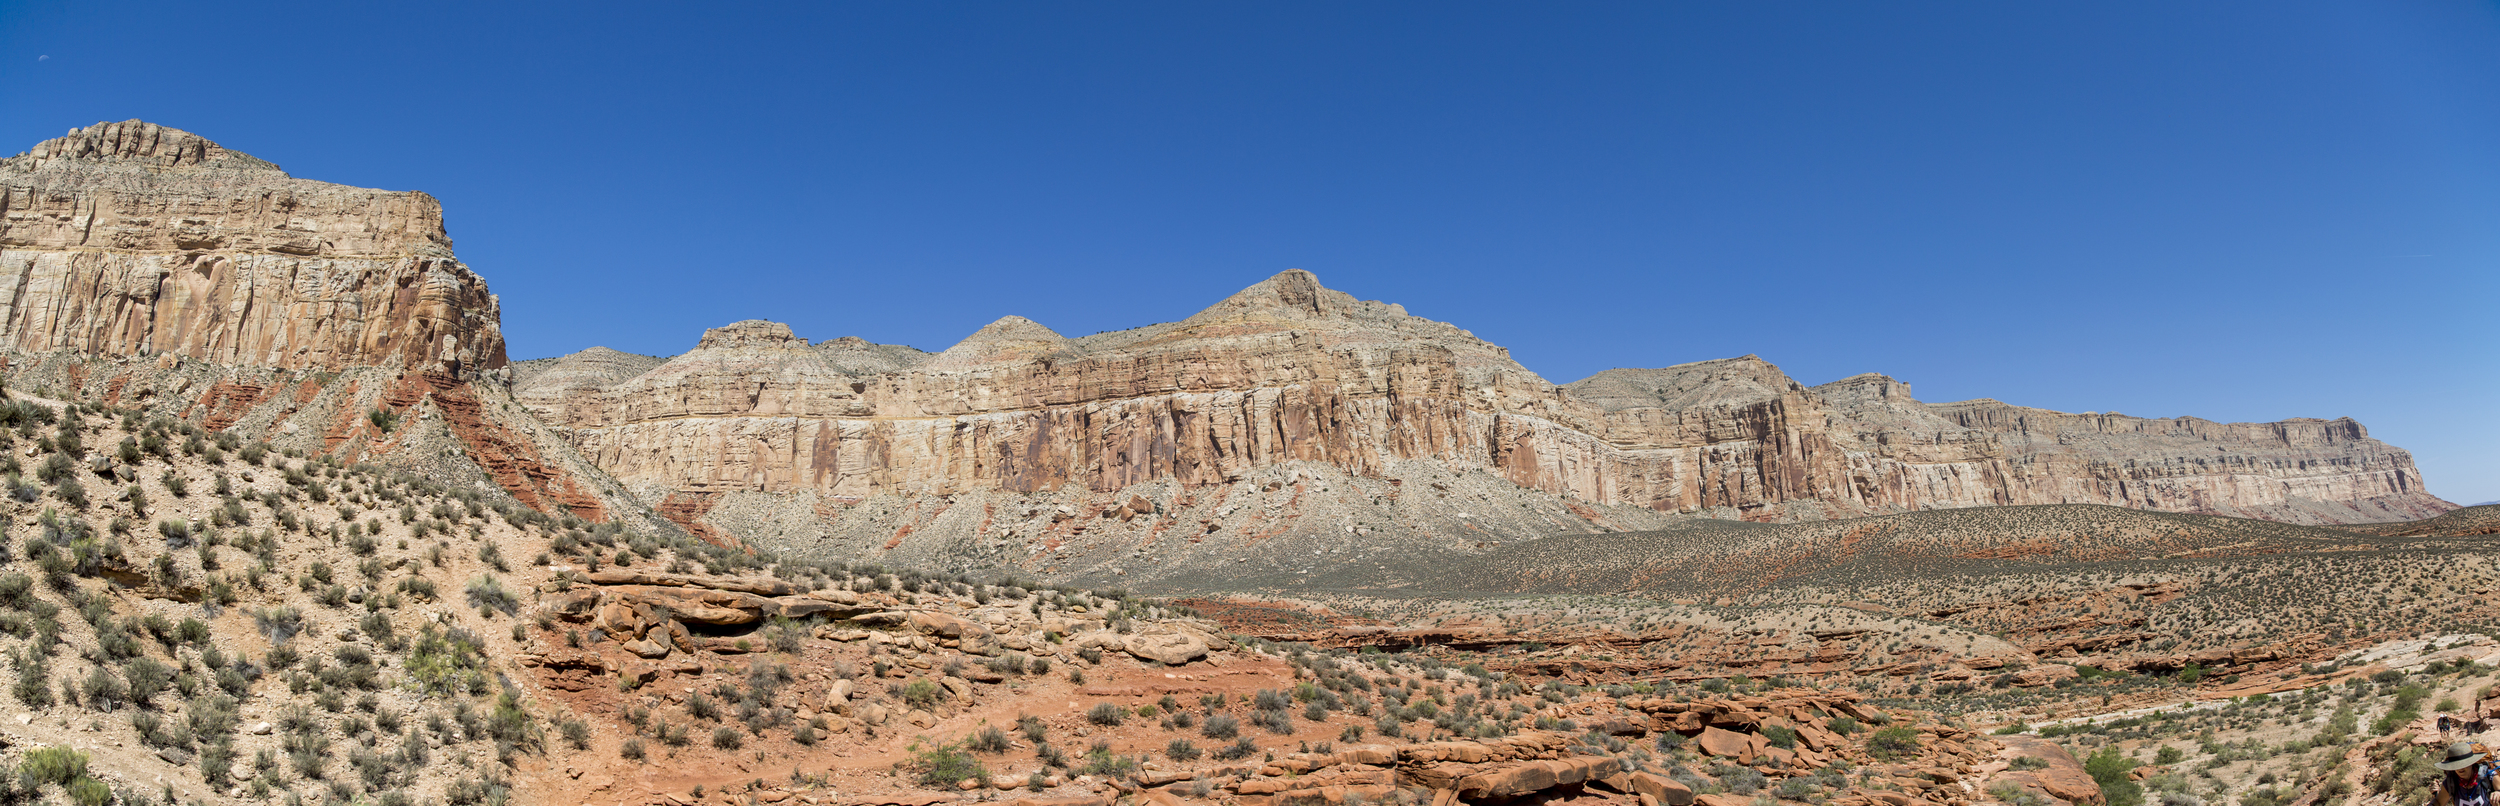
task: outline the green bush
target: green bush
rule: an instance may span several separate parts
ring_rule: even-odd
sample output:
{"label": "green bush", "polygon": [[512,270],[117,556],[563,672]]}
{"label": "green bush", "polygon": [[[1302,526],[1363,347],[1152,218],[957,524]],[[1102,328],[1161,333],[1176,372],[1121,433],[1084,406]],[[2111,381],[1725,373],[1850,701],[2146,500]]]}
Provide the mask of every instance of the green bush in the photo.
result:
{"label": "green bush", "polygon": [[914,709],[931,709],[943,697],[943,690],[934,682],[920,678],[905,686],[900,693],[901,698]]}
{"label": "green bush", "polygon": [[964,779],[988,780],[989,773],[979,759],[959,746],[950,744],[936,746],[915,754],[912,764],[918,771],[918,780],[923,786],[951,788]]}
{"label": "green bush", "polygon": [[86,775],[88,764],[88,755],[67,747],[54,746],[34,749],[26,754],[19,770],[22,785],[29,790],[45,784],[65,786]]}
{"label": "green bush", "polygon": [[108,785],[94,778],[82,777],[64,787],[71,802],[80,806],[105,806],[112,801],[113,795]]}
{"label": "green bush", "polygon": [[519,599],[491,575],[482,575],[473,579],[467,587],[466,592],[470,605],[483,611],[498,611],[507,615],[514,613],[520,604]]}
{"label": "green bush", "polygon": [[994,754],[1005,753],[1011,746],[1011,742],[1005,732],[994,726],[979,730],[967,743],[969,749],[981,753]]}
{"label": "green bush", "polygon": [[1134,775],[1140,765],[1136,758],[1114,754],[1106,741],[1095,744],[1088,753],[1086,765],[1077,772],[1084,774],[1113,778],[1124,778]]}
{"label": "green bush", "polygon": [[2128,775],[2138,764],[2113,745],[2103,747],[2084,760],[2085,769],[2094,779],[2102,791],[2108,806],[2141,806],[2144,800],[2142,787]]}
{"label": "green bush", "polygon": [[1867,740],[1866,747],[1869,753],[1887,760],[1909,756],[1919,752],[1922,746],[1915,731],[1907,726],[1891,726],[1878,731]]}
{"label": "green bush", "polygon": [[422,692],[440,694],[453,693],[467,686],[471,677],[481,674],[483,642],[471,633],[456,628],[448,631],[442,631],[429,624],[421,635],[403,665],[414,687]]}

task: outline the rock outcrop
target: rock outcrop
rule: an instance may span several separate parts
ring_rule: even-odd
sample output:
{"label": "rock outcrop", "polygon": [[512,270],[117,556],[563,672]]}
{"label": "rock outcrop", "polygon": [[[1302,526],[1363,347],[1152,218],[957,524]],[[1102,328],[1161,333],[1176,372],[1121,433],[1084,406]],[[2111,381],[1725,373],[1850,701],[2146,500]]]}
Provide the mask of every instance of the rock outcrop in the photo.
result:
{"label": "rock outcrop", "polygon": [[[1298,269],[1272,277],[1182,321],[1070,339],[1022,317],[1005,317],[936,355],[849,338],[813,345],[776,323],[742,322],[707,332],[695,349],[630,378],[615,378],[612,352],[553,358],[539,380],[516,386],[516,397],[570,435],[586,455],[647,498],[753,493],[806,499],[824,524],[844,516],[827,508],[871,498],[1003,493],[1127,501],[1144,488],[1170,492],[1238,484],[1260,471],[1285,466],[1325,467],[1355,478],[1407,479],[1420,462],[1448,472],[1491,472],[1528,493],[1570,501],[1581,529],[1627,528],[1625,509],[1776,521],[2005,504],[2092,503],[2316,522],[2355,522],[2434,514],[2450,506],[2426,494],[2406,452],[2373,440],[2352,420],[2241,424],[2054,413],[1984,401],[1931,405],[1912,399],[1908,385],[1874,374],[1808,388],[1754,355],[1654,369],[1611,370],[1567,386],[1549,383],[1466,331],[1325,288]],[[877,527],[901,536],[926,524],[896,520]],[[1197,515],[1214,532],[1221,516]],[[1365,520],[1359,513],[1316,528]]]}
{"label": "rock outcrop", "polygon": [[[439,202],[424,193],[372,190],[294,178],[267,162],[186,132],[132,120],[81,128],[0,162],[0,363],[13,390],[138,409],[302,453],[393,465],[464,487],[491,483],[525,506],[602,521],[643,507],[513,404],[503,384],[476,384],[507,364],[497,302],[482,279],[454,256]],[[626,367],[610,374],[629,378],[650,367]],[[557,377],[539,379],[552,388],[574,383]]]}
{"label": "rock outcrop", "polygon": [[292,178],[276,166],[190,133],[133,120],[81,128],[0,162],[0,289],[0,346],[26,354],[68,351],[113,355],[179,354],[231,366],[332,369],[367,366],[441,369],[462,374],[505,363],[497,303],[481,279],[453,256],[438,201],[423,193],[370,190]]}

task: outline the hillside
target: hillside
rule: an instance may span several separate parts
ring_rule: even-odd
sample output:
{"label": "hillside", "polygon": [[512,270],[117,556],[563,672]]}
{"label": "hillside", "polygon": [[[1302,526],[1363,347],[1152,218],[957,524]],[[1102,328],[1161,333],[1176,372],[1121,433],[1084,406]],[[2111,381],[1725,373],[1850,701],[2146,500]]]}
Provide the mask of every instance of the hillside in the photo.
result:
{"label": "hillside", "polygon": [[2392,537],[2462,537],[2500,534],[2500,504],[2484,504],[2455,510],[2430,518],[2412,521],[2349,525],[2342,528],[2352,531]]}
{"label": "hillside", "polygon": [[1984,740],[1944,724],[1919,724],[1916,748],[1870,744],[1855,725],[1904,719],[1847,694],[1786,687],[1734,698],[1707,690],[1543,685],[1425,660],[1245,644],[1164,605],[1100,593],[785,560],[531,512],[395,474],[288,455],[131,410],[20,400],[0,405],[0,443],[33,467],[9,467],[0,514],[23,539],[0,564],[0,635],[17,723],[0,724],[22,776],[0,776],[7,797],[129,803],[675,803],[868,795],[870,803],[926,803],[972,787],[1072,803],[1151,786],[1168,802],[1344,792],[1385,800],[1531,795],[1558,787],[1593,801],[1693,803],[1694,791],[1755,791],[1785,779],[1796,794],[1856,792],[1839,764],[1920,763],[1986,783]]}
{"label": "hillside", "polygon": [[[1397,585],[1436,591],[1496,593],[1537,592],[1616,593],[1712,597],[1829,576],[1933,575],[2076,563],[2321,551],[2355,547],[2367,542],[2344,530],[2083,504],[1959,509],[1800,524],[1760,524],[1726,521],[1693,521],[1666,530],[1598,535],[1567,535],[1507,545],[1476,555],[1415,557]],[[1360,576],[1322,579],[1317,584],[1350,583]]]}

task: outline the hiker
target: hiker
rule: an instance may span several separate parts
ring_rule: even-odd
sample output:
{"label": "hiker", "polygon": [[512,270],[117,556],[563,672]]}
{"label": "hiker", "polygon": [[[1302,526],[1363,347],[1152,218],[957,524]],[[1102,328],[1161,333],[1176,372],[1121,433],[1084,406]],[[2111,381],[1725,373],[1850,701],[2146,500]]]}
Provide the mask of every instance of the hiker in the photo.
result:
{"label": "hiker", "polygon": [[2432,785],[2431,806],[2493,806],[2492,795],[2500,780],[2500,776],[2486,760],[2488,754],[2476,743],[2459,741],[2449,745],[2444,760],[2434,765],[2443,772]]}

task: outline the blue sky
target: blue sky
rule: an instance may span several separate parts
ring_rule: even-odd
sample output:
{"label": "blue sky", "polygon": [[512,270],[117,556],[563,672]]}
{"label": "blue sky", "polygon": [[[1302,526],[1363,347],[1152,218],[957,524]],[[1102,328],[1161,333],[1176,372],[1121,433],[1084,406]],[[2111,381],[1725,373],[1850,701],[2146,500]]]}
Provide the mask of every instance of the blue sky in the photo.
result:
{"label": "blue sky", "polygon": [[0,2],[0,151],[13,152],[75,126],[134,117],[197,132],[311,178],[440,196],[461,255],[500,293],[515,359],[601,346],[662,355],[688,349],[703,328],[749,317],[782,320],[813,339],[850,335],[938,350],[1000,315],[1023,314],[1071,336],[1176,319],[1278,270],[1305,267],[1334,287],[1472,329],[1552,380],[1756,352],[1810,384],[1875,370],[1909,381],[1927,401],[1990,397],[2040,407],[2240,421],[2351,416],[2418,456],[2434,492],[2461,503],[2500,499],[2500,22],[2492,2],[2010,3],[806,3],[688,16],[684,4]]}

